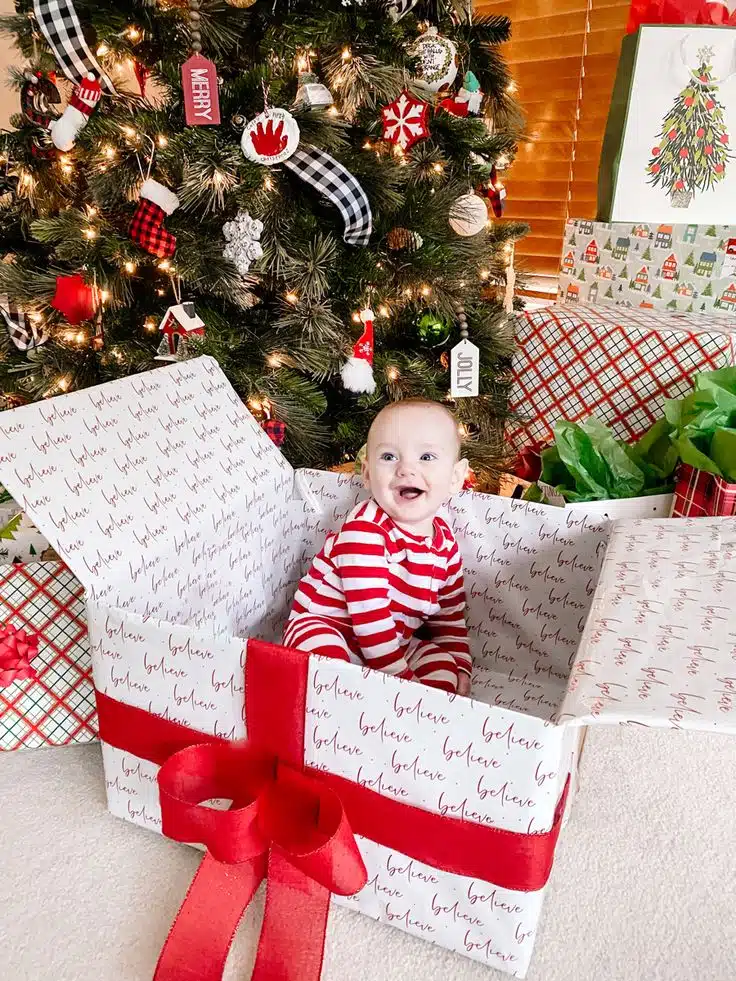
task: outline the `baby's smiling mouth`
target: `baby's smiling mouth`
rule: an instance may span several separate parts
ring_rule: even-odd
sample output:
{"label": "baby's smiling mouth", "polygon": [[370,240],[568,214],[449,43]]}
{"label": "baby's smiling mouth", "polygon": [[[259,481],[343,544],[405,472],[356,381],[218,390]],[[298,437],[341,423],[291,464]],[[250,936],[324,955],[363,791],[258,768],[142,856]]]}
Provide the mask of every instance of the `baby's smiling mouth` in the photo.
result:
{"label": "baby's smiling mouth", "polygon": [[426,491],[414,486],[409,485],[397,488],[397,493],[402,500],[413,501],[417,499],[423,495]]}

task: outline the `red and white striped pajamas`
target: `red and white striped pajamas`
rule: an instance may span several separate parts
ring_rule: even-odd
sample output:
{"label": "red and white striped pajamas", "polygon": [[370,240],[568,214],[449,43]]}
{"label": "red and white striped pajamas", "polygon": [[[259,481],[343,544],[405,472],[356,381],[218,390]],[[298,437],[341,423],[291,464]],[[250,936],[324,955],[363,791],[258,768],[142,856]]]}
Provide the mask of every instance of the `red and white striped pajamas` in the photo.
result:
{"label": "red and white striped pajamas", "polygon": [[[433,539],[416,537],[399,528],[373,500],[358,504],[337,533],[330,534],[305,577],[301,580],[284,633],[284,645],[362,664],[454,693],[457,689],[459,673],[471,674],[472,666],[467,637],[462,561],[455,538],[445,520],[435,518]],[[423,626],[422,637],[414,636]]]}

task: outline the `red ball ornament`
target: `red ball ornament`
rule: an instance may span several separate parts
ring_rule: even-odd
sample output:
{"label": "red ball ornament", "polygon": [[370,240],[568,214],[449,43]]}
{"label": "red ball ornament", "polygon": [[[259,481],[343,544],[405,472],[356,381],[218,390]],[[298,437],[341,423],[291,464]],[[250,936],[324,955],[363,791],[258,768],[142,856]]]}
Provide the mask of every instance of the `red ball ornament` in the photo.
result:
{"label": "red ball ornament", "polygon": [[687,158],[689,154],[689,150],[686,148],[682,148],[679,153],[680,158]]}
{"label": "red ball ornament", "polygon": [[657,173],[661,170],[661,166],[657,163],[651,165],[649,169],[653,173]]}
{"label": "red ball ornament", "polygon": [[668,134],[668,138],[672,141],[676,140],[677,134],[677,130],[673,128]]}
{"label": "red ball ornament", "polygon": [[282,421],[273,419],[269,419],[262,422],[262,427],[274,444],[280,448],[285,441],[287,425]]}
{"label": "red ball ornament", "polygon": [[58,276],[56,282],[56,291],[50,305],[62,314],[70,325],[76,325],[93,317],[99,304],[99,298],[97,289],[87,284],[79,273],[68,276]]}
{"label": "red ball ornament", "polygon": [[706,103],[706,109],[708,110],[712,110],[715,106],[715,102],[712,100],[708,100]]}
{"label": "red ball ornament", "polygon": [[714,169],[715,173],[722,173],[725,169],[723,164],[720,163],[716,165]]}
{"label": "red ball ornament", "polygon": [[[706,74],[702,74],[699,78],[701,82],[708,82],[710,77]],[[686,99],[686,103],[687,105],[687,101]]]}
{"label": "red ball ornament", "polygon": [[652,148],[652,155],[656,157],[660,154],[661,150],[660,146],[656,146]]}
{"label": "red ball ornament", "polygon": [[719,137],[719,141],[723,144],[728,144],[729,140],[729,138],[728,134],[724,134]]}
{"label": "red ball ornament", "polygon": [[705,131],[704,128],[700,127],[696,132],[696,136],[701,137],[703,136]]}
{"label": "red ball ornament", "polygon": [[674,186],[676,190],[682,190],[684,189],[684,185],[683,181],[679,180],[675,183],[675,185]]}
{"label": "red ball ornament", "polygon": [[713,146],[710,144],[705,146],[704,151],[705,155],[711,155],[713,152]]}
{"label": "red ball ornament", "polygon": [[694,98],[690,97],[689,97],[684,100],[684,103],[687,108],[688,107],[692,106],[694,102]]}

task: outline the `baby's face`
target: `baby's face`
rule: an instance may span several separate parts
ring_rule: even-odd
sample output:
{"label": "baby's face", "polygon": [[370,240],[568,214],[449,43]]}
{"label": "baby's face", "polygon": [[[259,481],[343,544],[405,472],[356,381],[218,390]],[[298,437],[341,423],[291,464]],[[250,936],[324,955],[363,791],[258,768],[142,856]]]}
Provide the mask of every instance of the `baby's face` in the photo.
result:
{"label": "baby's face", "polygon": [[373,498],[400,526],[417,535],[432,534],[433,520],[442,504],[461,488],[467,472],[467,460],[458,460],[459,442],[456,426],[452,418],[439,407],[420,405],[407,405],[380,413],[370,430],[365,461],[363,467],[363,479]]}

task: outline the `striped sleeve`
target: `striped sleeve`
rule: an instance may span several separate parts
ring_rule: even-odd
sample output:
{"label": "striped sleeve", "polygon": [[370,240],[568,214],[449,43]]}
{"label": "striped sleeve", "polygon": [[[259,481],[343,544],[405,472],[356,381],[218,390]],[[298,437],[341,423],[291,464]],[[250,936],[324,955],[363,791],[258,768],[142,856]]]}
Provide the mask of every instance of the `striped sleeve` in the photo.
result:
{"label": "striped sleeve", "polygon": [[437,646],[453,655],[459,671],[470,675],[472,671],[472,661],[469,648],[467,628],[465,620],[466,602],[462,562],[459,550],[455,544],[448,561],[447,578],[438,593],[439,611],[427,620],[432,639]]}
{"label": "striped sleeve", "polygon": [[402,653],[400,636],[393,618],[390,605],[386,532],[377,524],[358,513],[346,521],[333,544],[331,558],[341,577],[345,600],[354,635],[367,665],[393,675],[410,679],[414,677]]}

